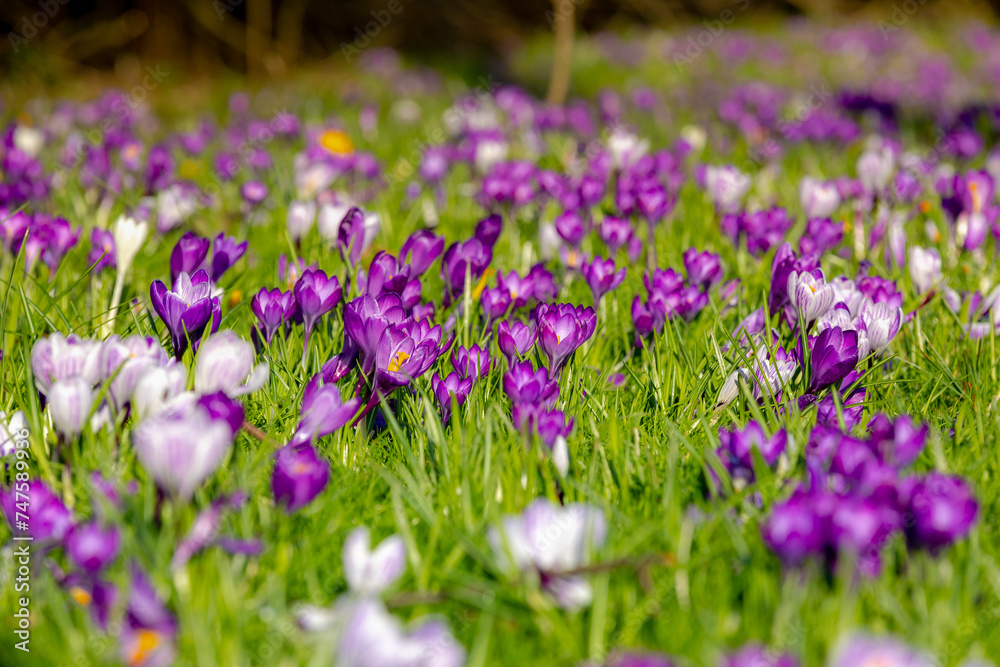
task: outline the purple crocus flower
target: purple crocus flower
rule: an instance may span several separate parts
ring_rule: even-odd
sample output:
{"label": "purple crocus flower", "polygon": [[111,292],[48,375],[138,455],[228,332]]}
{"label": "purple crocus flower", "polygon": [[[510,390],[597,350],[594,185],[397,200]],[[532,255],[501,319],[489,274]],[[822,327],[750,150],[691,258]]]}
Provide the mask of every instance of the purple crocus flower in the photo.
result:
{"label": "purple crocus flower", "polygon": [[65,506],[57,495],[40,479],[33,479],[27,482],[27,492],[22,487],[21,494],[22,500],[25,493],[30,499],[30,520],[25,524],[16,514],[21,511],[18,507],[18,500],[14,488],[0,490],[0,505],[7,520],[12,534],[19,537],[31,536],[34,544],[44,549],[61,544],[73,525],[72,514]]}
{"label": "purple crocus flower", "polygon": [[776,252],[772,263],[771,286],[769,301],[769,307],[771,314],[776,313],[790,304],[790,295],[788,291],[789,279],[792,273],[810,273],[817,277],[822,277],[822,272],[819,266],[819,259],[815,256],[808,256],[798,257],[789,243],[784,243]]}
{"label": "purple crocus flower", "polygon": [[911,548],[923,548],[934,554],[967,535],[978,518],[979,506],[968,484],[962,478],[933,472],[924,477],[905,481],[900,492],[907,514],[912,520],[903,524],[907,540]]}
{"label": "purple crocus flower", "polygon": [[505,357],[509,366],[513,365],[515,361],[527,354],[536,341],[536,330],[534,326],[528,325],[516,320],[504,320],[499,323],[497,329],[497,346]]}
{"label": "purple crocus flower", "polygon": [[799,661],[793,656],[767,649],[763,645],[755,643],[748,643],[736,652],[724,658],[718,667],[799,667]]}
{"label": "purple crocus flower", "polygon": [[538,330],[538,338],[537,343],[548,359],[550,372],[557,375],[571,354],[592,336],[596,328],[596,316],[594,308],[567,304],[551,304],[540,303],[532,314]]}
{"label": "purple crocus flower", "polygon": [[239,242],[233,237],[228,237],[221,233],[215,238],[212,249],[211,276],[213,281],[217,282],[222,276],[227,271],[245,254],[248,246],[248,241]]}
{"label": "purple crocus flower", "polygon": [[275,467],[272,477],[272,490],[276,503],[284,508],[286,512],[293,513],[311,503],[327,486],[329,479],[329,463],[319,457],[312,445],[308,441],[297,444],[289,444],[279,449],[275,456]]}
{"label": "purple crocus flower", "polygon": [[595,308],[596,308],[601,298],[607,293],[615,289],[624,281],[626,274],[626,268],[615,271],[615,262],[611,259],[604,260],[599,256],[595,256],[592,262],[584,261],[581,266],[581,273],[591,289]]}
{"label": "purple crocus flower", "polygon": [[376,374],[375,389],[372,393],[372,401],[378,398],[380,394],[386,397],[398,387],[407,386],[414,379],[422,375],[429,369],[442,353],[441,344],[441,325],[430,327],[426,320],[419,322],[405,320],[398,324],[390,324],[384,331],[378,343],[375,353],[375,364]]}
{"label": "purple crocus flower", "polygon": [[499,287],[483,290],[479,302],[486,316],[489,328],[497,320],[505,315],[510,308],[512,301],[510,293],[506,290]]}
{"label": "purple crocus flower", "polygon": [[99,275],[105,268],[114,268],[116,265],[116,253],[113,233],[109,230],[93,227],[91,235],[91,247],[86,260],[89,265],[93,266],[93,271],[95,275]]}
{"label": "purple crocus flower", "polygon": [[305,326],[303,360],[306,358],[310,333],[316,321],[323,315],[333,310],[342,299],[342,289],[336,276],[328,276],[322,271],[318,269],[307,269],[295,284],[293,292]]}
{"label": "purple crocus flower", "polygon": [[520,404],[541,405],[547,407],[553,406],[558,397],[559,390],[557,381],[551,378],[548,370],[542,367],[535,371],[530,361],[512,363],[508,371],[503,378],[504,391],[513,403]]}
{"label": "purple crocus flower", "polygon": [[829,661],[830,667],[856,667],[862,665],[877,665],[881,667],[931,667],[938,663],[929,656],[892,637],[879,638],[865,635],[857,635],[840,642],[839,646],[832,652]]}
{"label": "purple crocus flower", "polygon": [[474,232],[474,238],[480,241],[484,247],[492,251],[502,231],[502,217],[498,214],[491,214],[479,222],[476,226]]}
{"label": "purple crocus flower", "polygon": [[467,272],[473,285],[482,276],[492,259],[492,251],[490,247],[485,245],[477,238],[473,238],[466,241],[454,243],[445,251],[442,261],[441,276],[445,283],[446,291],[445,298],[449,302],[464,291]]}
{"label": "purple crocus flower", "polygon": [[830,528],[829,517],[837,499],[831,494],[821,491],[812,491],[799,487],[789,499],[772,507],[771,511],[761,528],[762,537],[769,548],[777,554],[786,565],[798,565],[810,557],[825,555],[829,541]]}
{"label": "purple crocus flower", "polygon": [[350,266],[357,266],[365,246],[365,214],[357,207],[351,207],[344,216],[337,229],[337,246],[343,259]]}
{"label": "purple crocus flower", "polygon": [[556,231],[563,240],[571,246],[575,247],[579,246],[585,232],[583,220],[575,210],[571,210],[563,213],[557,217],[554,222]]}
{"label": "purple crocus flower", "polygon": [[209,240],[189,231],[184,234],[178,241],[171,252],[170,262],[172,282],[176,282],[180,273],[193,274],[203,267],[210,245]]}
{"label": "purple crocus flower", "polygon": [[88,522],[74,527],[67,536],[65,545],[67,554],[74,565],[89,575],[96,575],[112,563],[117,558],[121,545],[121,538],[118,529],[114,526],[103,526],[96,522]]}
{"label": "purple crocus flower", "polygon": [[374,367],[376,349],[383,333],[389,325],[401,323],[406,317],[399,296],[389,293],[375,298],[367,294],[361,296],[348,303],[344,309],[344,318],[345,334],[355,342],[359,350],[362,374],[369,375]]}
{"label": "purple crocus flower", "polygon": [[488,347],[481,348],[477,343],[469,348],[458,346],[454,349],[451,358],[452,366],[461,378],[470,378],[474,382],[488,375],[491,362]]}
{"label": "purple crocus flower", "polygon": [[676,667],[675,661],[670,657],[664,654],[646,652],[625,651],[615,653],[609,658],[604,667]]}
{"label": "purple crocus flower", "polygon": [[901,327],[903,319],[902,309],[898,307],[893,308],[886,303],[877,303],[867,306],[861,313],[859,322],[867,340],[867,353],[877,356],[883,352],[898,333]]}
{"label": "purple crocus flower", "polygon": [[[390,292],[402,295],[410,281],[410,268],[401,264],[392,254],[380,250],[372,259],[367,272],[358,270],[358,291],[362,294],[366,293],[376,297],[384,293]],[[417,291],[418,297],[420,283],[416,280]]]}
{"label": "purple crocus flower", "polygon": [[616,255],[620,248],[626,245],[632,240],[634,232],[628,220],[614,216],[606,215],[599,226],[598,230],[601,238],[607,247],[611,256]]}
{"label": "purple crocus flower", "polygon": [[806,224],[806,228],[799,241],[801,253],[820,255],[835,248],[841,243],[844,233],[844,224],[834,222],[827,218],[810,218]]}
{"label": "purple crocus flower", "polygon": [[690,283],[705,290],[723,279],[723,272],[718,255],[707,251],[699,252],[694,248],[690,248],[683,254],[683,261]]}
{"label": "purple crocus flower", "polygon": [[291,444],[299,444],[305,442],[312,442],[317,439],[333,433],[348,423],[358,411],[362,400],[357,397],[343,402],[339,389],[335,384],[321,383],[321,375],[315,375],[305,388],[300,412],[300,420]]}
{"label": "purple crocus flower", "polygon": [[213,393],[201,395],[197,401],[198,405],[205,410],[214,422],[224,422],[228,427],[234,439],[244,424],[245,410],[240,402],[230,397],[225,393],[220,391]]}
{"label": "purple crocus flower", "polygon": [[267,198],[269,190],[266,185],[258,181],[248,181],[241,186],[241,195],[245,202],[253,206],[259,205]]}
{"label": "purple crocus flower", "polygon": [[542,442],[551,453],[553,462],[560,474],[565,477],[569,473],[570,460],[567,439],[572,431],[575,423],[573,417],[567,420],[566,416],[562,411],[554,410],[543,410],[534,415],[534,425]]}
{"label": "purple crocus flower", "polygon": [[219,299],[212,296],[212,285],[208,274],[204,269],[200,269],[194,274],[180,273],[174,283],[173,289],[168,291],[160,279],[153,282],[150,289],[151,304],[170,332],[174,354],[177,359],[181,359],[189,341],[198,342],[211,321],[213,330],[218,327],[213,318],[219,306]]}
{"label": "purple crocus flower", "polygon": [[441,409],[443,423],[447,424],[451,415],[453,398],[458,406],[462,405],[468,397],[473,385],[473,380],[470,376],[463,378],[458,372],[452,372],[442,380],[436,372],[432,378],[432,389]]}
{"label": "purple crocus flower", "polygon": [[774,466],[787,446],[787,433],[783,428],[768,438],[759,424],[755,421],[750,421],[743,430],[719,429],[720,446],[716,452],[734,480],[751,483],[755,482],[753,449],[757,450],[762,458],[768,466]]}
{"label": "purple crocus flower", "polygon": [[120,639],[120,657],[125,664],[137,667],[167,667],[175,662],[177,651],[175,642],[178,631],[178,624],[174,615],[164,606],[146,575],[134,563],[131,568],[131,588],[127,605],[124,627]]}
{"label": "purple crocus flower", "polygon": [[857,366],[859,358],[856,332],[851,330],[843,330],[839,327],[833,327],[820,333],[813,342],[810,357],[811,369],[807,393],[817,393],[822,389],[841,381]]}
{"label": "purple crocus flower", "polygon": [[426,229],[415,231],[409,236],[400,249],[399,258],[405,262],[409,257],[410,275],[417,277],[423,274],[443,252],[445,240],[443,236],[439,236]]}
{"label": "purple crocus flower", "polygon": [[298,305],[293,291],[282,292],[279,288],[270,289],[263,288],[251,299],[251,308],[258,321],[261,330],[268,345],[272,342],[274,335],[281,326],[290,323],[298,311]]}

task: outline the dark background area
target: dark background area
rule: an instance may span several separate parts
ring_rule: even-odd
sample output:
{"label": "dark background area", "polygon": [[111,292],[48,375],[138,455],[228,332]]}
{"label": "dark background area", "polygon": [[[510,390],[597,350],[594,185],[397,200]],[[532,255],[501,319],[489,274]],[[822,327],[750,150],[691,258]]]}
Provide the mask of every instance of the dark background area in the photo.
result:
{"label": "dark background area", "polygon": [[[433,60],[463,58],[486,65],[528,36],[552,30],[553,4],[544,0],[286,0],[123,0],[104,2],[81,0],[1,0],[0,7],[0,68],[13,68],[39,52],[58,70],[113,71],[121,54],[131,54],[142,59],[165,59],[197,72],[237,71],[260,77],[278,76],[297,66],[341,54],[343,45],[390,46]],[[890,16],[894,10],[927,17],[997,18],[1000,1],[904,0],[865,2],[858,0],[556,0],[572,6],[579,31],[592,32],[646,24],[671,30],[717,18],[726,8],[736,11],[747,24],[802,15],[833,21],[876,20]],[[365,29],[375,33],[368,44]]]}

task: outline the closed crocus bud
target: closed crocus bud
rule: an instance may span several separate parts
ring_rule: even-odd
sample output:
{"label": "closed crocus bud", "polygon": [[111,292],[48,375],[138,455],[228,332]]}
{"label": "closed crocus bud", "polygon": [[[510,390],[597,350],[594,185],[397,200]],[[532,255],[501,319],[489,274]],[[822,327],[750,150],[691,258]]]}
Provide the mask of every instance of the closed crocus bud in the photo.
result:
{"label": "closed crocus bud", "polygon": [[398,535],[393,535],[385,539],[372,551],[371,546],[371,536],[367,527],[359,526],[348,535],[343,551],[343,563],[344,575],[350,591],[363,596],[379,595],[391,586],[404,573],[406,566],[406,548],[403,539]]}
{"label": "closed crocus bud", "polygon": [[172,282],[176,280],[181,273],[194,274],[198,269],[203,268],[210,245],[209,240],[189,231],[180,238],[172,250],[170,259],[171,275]]}
{"label": "closed crocus bud", "polygon": [[510,308],[512,301],[510,294],[507,290],[500,287],[484,289],[480,299],[480,304],[487,319],[488,325],[490,328],[494,322],[505,315]]}
{"label": "closed crocus bud", "polygon": [[926,249],[919,247],[913,247],[910,252],[908,265],[910,276],[917,294],[923,294],[929,291],[937,282],[941,274],[941,260],[940,255],[936,249]]}
{"label": "closed crocus bud", "polygon": [[633,231],[631,226],[627,220],[616,216],[606,215],[599,226],[599,234],[602,240],[607,246],[611,256],[616,255],[619,249],[628,244],[633,239]]}
{"label": "closed crocus bud", "polygon": [[78,436],[87,422],[93,402],[94,396],[92,385],[82,378],[76,377],[57,381],[50,389],[48,395],[49,408],[54,427],[66,440],[72,440]]}
{"label": "closed crocus bud", "polygon": [[116,259],[118,271],[125,272],[131,267],[139,250],[145,242],[148,235],[149,227],[146,221],[138,221],[133,217],[121,215],[112,226],[116,255]]}
{"label": "closed crocus bud", "polygon": [[822,389],[841,381],[857,366],[859,358],[857,331],[843,330],[839,327],[834,327],[821,332],[815,339],[810,356],[811,369],[807,393],[817,393]]}
{"label": "closed crocus bud", "polygon": [[470,349],[458,345],[452,353],[451,361],[453,368],[463,378],[471,378],[474,382],[489,374],[490,366],[490,357],[488,348],[480,348],[478,344],[474,344]]}
{"label": "closed crocus bud", "polygon": [[[358,207],[351,207],[344,214],[337,228],[336,243],[342,257],[350,266],[357,266],[362,253],[366,246],[365,240],[366,236],[366,220],[365,215]],[[323,212],[321,209],[320,217],[321,223],[323,219]]]}
{"label": "closed crocus bud", "polygon": [[410,268],[410,275],[417,277],[424,273],[442,253],[444,249],[445,237],[437,235],[426,229],[415,231],[409,236],[400,249],[399,256],[403,261],[408,261]]}
{"label": "closed crocus bud", "polygon": [[800,202],[805,212],[807,219],[830,217],[840,205],[841,197],[836,183],[820,181],[809,176],[805,176],[801,181],[799,190]]}
{"label": "closed crocus bud", "polygon": [[968,484],[962,478],[933,472],[922,478],[904,481],[900,494],[904,499],[907,515],[911,520],[903,522],[908,544],[913,548],[923,548],[934,554],[967,535],[977,519],[979,506]]}
{"label": "closed crocus bud", "polygon": [[227,422],[213,418],[205,408],[198,404],[193,395],[182,395],[158,413],[140,422],[132,432],[132,438],[138,460],[160,489],[177,501],[188,502],[195,491],[218,467],[233,442],[233,434]]}
{"label": "closed crocus bud", "polygon": [[859,158],[857,164],[857,175],[865,192],[869,194],[879,194],[885,190],[895,169],[895,153],[891,147],[883,143],[881,146],[869,148]]}
{"label": "closed crocus bud", "polygon": [[342,289],[336,276],[328,276],[322,271],[318,269],[308,269],[300,276],[293,289],[294,295],[305,326],[303,350],[303,361],[306,358],[310,333],[316,321],[323,315],[333,310],[342,299]]}
{"label": "closed crocus bud", "polygon": [[258,321],[261,330],[268,345],[272,342],[275,333],[284,325],[292,320],[299,309],[293,291],[283,292],[277,288],[272,289],[263,288],[251,299],[251,309]]}
{"label": "closed crocus bud", "polygon": [[481,242],[485,248],[493,249],[502,231],[502,217],[498,214],[492,214],[479,222],[475,227],[473,237]]}
{"label": "closed crocus bud", "polygon": [[567,439],[572,431],[575,420],[571,418],[567,420],[563,412],[555,410],[539,411],[535,419],[535,427],[542,442],[551,452],[553,462],[561,476],[568,475],[570,462]]}
{"label": "closed crocus bud", "polygon": [[303,443],[296,445],[287,445],[278,450],[275,456],[275,467],[272,477],[272,490],[276,503],[284,508],[286,512],[293,513],[311,503],[327,486],[329,479],[329,464],[318,456],[311,444]]}
{"label": "closed crocus bud", "polygon": [[233,237],[228,237],[221,233],[214,240],[212,249],[211,272],[212,281],[216,282],[244,255],[248,247],[248,241],[239,242]]}
{"label": "closed crocus bud", "polygon": [[568,244],[572,246],[578,246],[583,237],[585,231],[583,221],[578,212],[574,210],[563,212],[554,221],[556,231],[563,240]]}
{"label": "closed crocus bud", "polygon": [[232,330],[224,330],[210,336],[201,347],[196,358],[194,386],[195,391],[202,394],[209,394],[221,391],[233,398],[254,392],[263,386],[268,376],[268,365],[264,363],[254,366],[254,350],[252,344],[243,340]]}
{"label": "closed crocus bud", "polygon": [[[27,491],[21,486],[19,498],[14,488],[0,489],[0,505],[13,535],[19,537],[31,536],[34,545],[44,549],[61,544],[73,525],[72,514],[44,482],[38,479],[33,479],[27,482]],[[25,495],[29,498],[30,520],[26,522],[16,515],[21,511],[17,504],[23,504]]]}
{"label": "closed crocus bud", "polygon": [[69,534],[66,540],[66,552],[74,565],[88,574],[93,575],[97,574],[117,559],[121,544],[121,538],[118,529],[113,526],[105,527],[96,522],[91,522],[86,524],[75,526]]}
{"label": "closed crocus bud", "polygon": [[624,281],[626,274],[626,269],[615,270],[615,262],[611,259],[605,260],[599,256],[595,256],[592,262],[584,261],[581,267],[581,273],[591,289],[595,307],[603,296],[616,288]]}
{"label": "closed crocus bud", "polygon": [[473,380],[468,377],[463,378],[459,373],[453,372],[443,379],[436,373],[432,378],[432,389],[441,409],[443,423],[447,424],[450,418],[453,399],[459,407],[465,402],[472,388]]}
{"label": "closed crocus bud", "polygon": [[596,315],[593,308],[566,304],[547,305],[543,303],[538,306],[533,314],[538,330],[538,345],[549,360],[550,373],[558,374],[571,354],[593,335],[596,328]]}
{"label": "closed crocus bud", "polygon": [[694,248],[690,248],[684,253],[683,261],[690,283],[696,286],[705,289],[721,281],[723,277],[723,272],[718,255],[707,251],[701,252]]}
{"label": "closed crocus bud", "polygon": [[289,205],[287,213],[286,224],[287,229],[292,240],[297,243],[310,232],[316,218],[316,206],[315,202],[309,201],[294,201]]}
{"label": "closed crocus bud", "polygon": [[536,329],[533,327],[516,320],[504,320],[499,323],[497,329],[497,346],[505,357],[509,366],[529,352],[536,339]]}

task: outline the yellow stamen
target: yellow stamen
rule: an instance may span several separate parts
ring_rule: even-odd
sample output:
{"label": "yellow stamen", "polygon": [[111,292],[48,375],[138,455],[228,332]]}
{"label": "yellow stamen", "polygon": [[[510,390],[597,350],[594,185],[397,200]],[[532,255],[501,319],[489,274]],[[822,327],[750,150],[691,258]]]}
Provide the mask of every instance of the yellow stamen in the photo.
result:
{"label": "yellow stamen", "polygon": [[931,203],[927,200],[923,200],[920,204],[920,211],[925,214],[931,211]]}
{"label": "yellow stamen", "polygon": [[491,268],[487,268],[475,286],[473,292],[473,299],[479,299],[486,286],[487,281],[495,272],[495,270]]}
{"label": "yellow stamen", "polygon": [[87,591],[79,587],[74,586],[70,591],[71,596],[80,606],[88,606],[92,600],[91,594]]}
{"label": "yellow stamen", "polygon": [[242,301],[242,291],[237,289],[230,293],[229,300],[229,307],[233,308],[237,305]]}
{"label": "yellow stamen", "polygon": [[300,475],[308,473],[310,468],[306,463],[302,462],[298,462],[293,465],[293,472]]}
{"label": "yellow stamen", "polygon": [[391,372],[398,372],[405,361],[409,359],[410,355],[403,351],[398,351],[388,365],[387,370]]}
{"label": "yellow stamen", "polygon": [[139,632],[138,641],[135,650],[129,658],[129,665],[133,667],[142,664],[159,645],[161,641],[159,633],[148,629],[144,629]]}
{"label": "yellow stamen", "polygon": [[329,151],[334,154],[347,155],[353,153],[354,148],[351,140],[349,136],[340,130],[327,130],[321,135],[320,144]]}
{"label": "yellow stamen", "polygon": [[185,160],[181,162],[178,172],[181,176],[188,179],[193,179],[200,173],[200,165],[196,162],[192,160]]}

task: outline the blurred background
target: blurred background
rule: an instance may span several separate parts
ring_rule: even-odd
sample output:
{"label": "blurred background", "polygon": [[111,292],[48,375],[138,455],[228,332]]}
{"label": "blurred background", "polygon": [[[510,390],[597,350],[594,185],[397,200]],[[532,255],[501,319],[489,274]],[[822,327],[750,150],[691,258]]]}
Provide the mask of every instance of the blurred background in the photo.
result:
{"label": "blurred background", "polygon": [[45,85],[71,76],[109,74],[127,77],[135,61],[169,63],[189,74],[243,73],[260,78],[279,77],[301,66],[347,64],[351,48],[390,47],[433,64],[503,73],[506,54],[523,47],[524,41],[552,36],[558,15],[571,15],[577,33],[621,32],[643,26],[671,31],[735,16],[741,24],[759,26],[804,16],[830,23],[872,22],[909,23],[912,17],[926,24],[953,19],[994,21],[1000,10],[1000,1],[904,0],[869,2],[858,0],[556,0],[556,4],[542,0],[126,0],[99,2],[82,0],[3,0],[0,4],[0,30],[8,37],[0,42],[0,72],[25,84]]}

